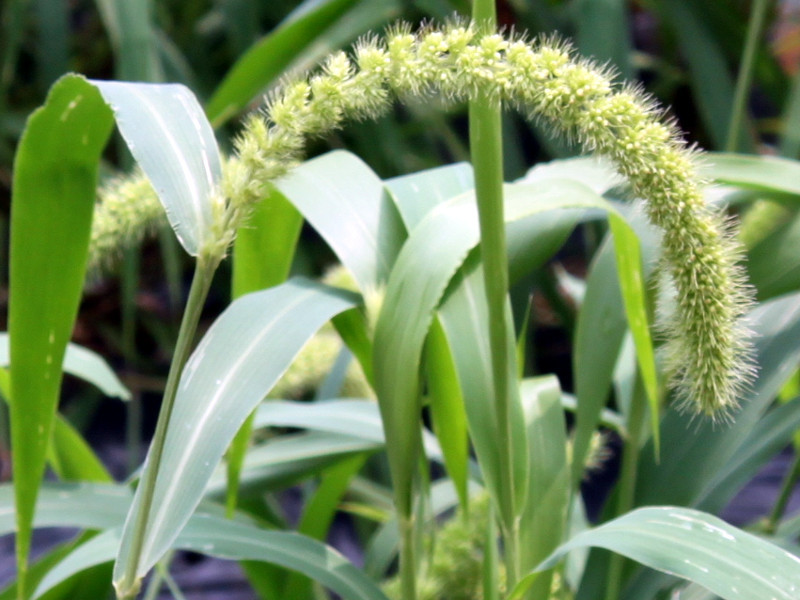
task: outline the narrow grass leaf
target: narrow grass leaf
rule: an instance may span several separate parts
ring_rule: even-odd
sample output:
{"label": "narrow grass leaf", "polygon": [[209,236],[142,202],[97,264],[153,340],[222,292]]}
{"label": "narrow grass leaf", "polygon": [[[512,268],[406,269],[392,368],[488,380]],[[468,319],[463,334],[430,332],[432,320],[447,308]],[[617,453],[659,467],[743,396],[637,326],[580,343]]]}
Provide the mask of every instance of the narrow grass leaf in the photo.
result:
{"label": "narrow grass leaf", "polygon": [[276,182],[276,187],[303,215],[334,251],[344,266],[348,268],[364,294],[369,294],[384,285],[406,235],[405,229],[395,207],[378,176],[359,157],[344,151],[335,151],[306,162],[287,176]]}
{"label": "narrow grass leaf", "polygon": [[439,204],[474,188],[474,183],[472,167],[469,163],[459,163],[426,170],[411,174],[389,179],[384,182],[385,186],[392,194],[406,228],[410,231],[420,222],[429,211]]}
{"label": "narrow grass leaf", "polygon": [[[477,213],[470,193],[434,207],[413,231],[398,257],[390,278],[383,306],[376,327],[373,361],[375,385],[379,397],[395,484],[400,489],[408,489],[415,466],[415,455],[418,442],[419,396],[419,379],[408,374],[417,372],[423,344],[435,309],[453,275],[478,241]],[[514,184],[506,187],[506,221],[512,222],[557,209],[589,209],[612,210],[611,205],[584,185],[564,180],[551,179],[528,184]],[[484,415],[479,420],[487,425],[493,422]],[[410,495],[403,501],[410,502]],[[462,383],[462,391],[468,388]],[[484,472],[492,471],[484,466]]]}
{"label": "narrow grass leaf", "polygon": [[760,368],[757,379],[741,399],[741,407],[728,426],[723,427],[707,421],[693,423],[691,416],[670,411],[662,418],[661,429],[663,443],[661,463],[655,464],[652,451],[642,451],[637,478],[636,505],[664,503],[694,507],[706,487],[734,456],[773,401],[784,382],[795,372],[800,358],[800,294],[793,294],[761,304],[748,315],[748,322],[754,333],[755,359]]}
{"label": "narrow grass leaf", "polygon": [[152,11],[155,4],[150,1],[128,2],[116,0],[94,0],[110,40],[115,57],[115,78],[126,81],[154,82],[163,80],[163,73],[159,59],[157,41],[152,22]]}
{"label": "narrow grass leaf", "polygon": [[323,0],[322,2],[304,3],[306,10],[297,16],[289,18],[274,31],[260,40],[241,56],[222,81],[207,104],[206,112],[210,121],[217,127],[243,110],[250,101],[283,73],[296,57],[301,48],[310,44],[336,20],[356,4],[358,0]]}
{"label": "narrow grass leaf", "polygon": [[55,422],[48,458],[49,464],[60,480],[65,481],[81,481],[105,483],[113,482],[113,478],[91,447],[76,429],[63,417],[59,415]]}
{"label": "narrow grass leaf", "polygon": [[[711,515],[690,509],[670,507],[650,507],[636,510],[596,528],[579,534],[563,545],[538,567],[539,571],[552,568],[572,549],[586,547],[601,547],[624,555],[651,568],[684,578],[704,586],[725,600],[750,600],[754,598],[770,598],[776,600],[794,600],[800,591],[800,560],[777,546],[732,526]],[[525,587],[534,577],[523,579],[509,599],[521,598]]]}
{"label": "narrow grass leaf", "polygon": [[630,80],[632,73],[631,64],[632,44],[627,3],[622,0],[580,0],[572,7],[577,31],[576,42],[579,52],[584,56],[591,56],[600,63],[611,65],[619,75],[620,80]]}
{"label": "narrow grass leaf", "polygon": [[[64,527],[97,530],[120,526],[123,522],[132,498],[131,490],[126,486],[114,484],[92,483],[68,483],[46,482],[42,485],[37,502],[35,518],[33,524],[36,528],[53,527]],[[12,534],[15,530],[13,485],[3,483],[0,487],[0,535]]]}
{"label": "narrow grass leaf", "polygon": [[647,311],[646,293],[639,240],[635,232],[619,214],[610,212],[608,218],[613,237],[619,284],[624,304],[627,323],[633,337],[639,369],[643,382],[650,410],[653,447],[657,458],[660,451],[659,419],[660,415],[658,384],[658,379]]}
{"label": "narrow grass leaf", "polygon": [[[530,470],[528,495],[525,510],[521,517],[521,570],[526,572],[536,566],[564,540],[567,523],[567,515],[571,492],[570,471],[567,453],[567,441],[566,422],[561,404],[561,388],[555,376],[543,376],[525,380],[521,383],[521,394],[528,445]],[[552,575],[543,574],[532,587],[527,596],[529,600],[547,600],[550,596]]]}
{"label": "narrow grass leaf", "polygon": [[756,476],[757,472],[791,442],[794,434],[800,429],[800,398],[774,407],[757,422],[751,429],[729,461],[710,479],[696,501],[696,507],[707,512],[719,513],[744,486]]}
{"label": "narrow grass leaf", "polygon": [[[317,541],[295,533],[263,530],[250,524],[201,513],[193,516],[180,534],[174,541],[174,547],[224,559],[268,562],[302,573],[326,586],[346,600],[387,600],[378,585],[335,550]],[[89,567],[107,562],[113,559],[120,545],[121,535],[119,528],[105,531],[78,548],[47,574],[39,586],[34,597],[38,597],[66,578]]]}
{"label": "narrow grass leaf", "polygon": [[773,156],[759,156],[725,153],[711,153],[706,156],[701,170],[704,175],[719,182],[757,191],[795,196],[800,196],[800,161]]}
{"label": "narrow grass leaf", "polygon": [[[677,37],[681,52],[688,64],[689,74],[693,95],[705,127],[715,147],[720,149],[725,147],[728,125],[732,109],[732,100],[734,96],[734,83],[729,71],[726,59],[718,43],[702,18],[702,12],[700,8],[684,2],[661,2],[659,6],[659,10]],[[747,128],[743,127],[736,147],[746,152],[752,150],[752,139],[746,134]]]}
{"label": "narrow grass leaf", "polygon": [[[249,449],[242,467],[240,482],[240,491],[244,495],[285,488],[298,483],[310,476],[318,475],[326,469],[355,455],[375,453],[383,447],[380,443],[351,435],[316,431],[310,431],[305,433],[281,436],[262,444],[255,445]],[[227,486],[225,469],[221,466],[213,472],[205,489],[205,497],[216,499],[223,497]]]}
{"label": "narrow grass leaf", "polygon": [[[245,226],[238,231],[233,251],[232,297],[237,298],[245,294],[274,286],[285,281],[289,274],[303,221],[302,217],[278,190],[270,187],[266,196],[253,208]],[[228,492],[226,503],[230,512],[235,510],[240,473],[252,432],[252,415],[245,422],[233,440],[227,454],[228,482]]]}
{"label": "narrow grass leaf", "polygon": [[749,282],[755,287],[758,300],[763,301],[800,289],[800,254],[797,250],[800,239],[800,216],[795,215],[786,222],[780,225],[752,247],[748,253],[746,265]]}
{"label": "narrow grass leaf", "polygon": [[447,471],[456,488],[462,508],[467,510],[468,494],[468,474],[469,448],[467,419],[455,361],[440,321],[435,318],[428,335],[425,349],[427,376],[427,393],[433,429],[441,446]]}
{"label": "narrow grass leaf", "polygon": [[[105,360],[98,354],[88,349],[73,343],[68,343],[63,362],[63,371],[80,378],[94,385],[108,396],[126,400],[130,400],[130,392],[122,383]],[[9,362],[9,338],[7,333],[0,333],[0,366],[7,366]]]}
{"label": "narrow grass leaf", "polygon": [[[303,280],[295,279],[276,287],[239,298],[228,307],[205,335],[187,363],[180,381],[154,493],[153,509],[148,516],[147,526],[137,577],[143,577],[166,552],[202,498],[204,488],[228,445],[249,414],[266,395],[306,342],[329,318],[355,305],[351,295]],[[118,579],[130,548],[136,515],[141,508],[141,498],[138,493],[128,518],[115,574]]]}
{"label": "narrow grass leaf", "polygon": [[30,117],[18,147],[14,167],[10,235],[9,333],[10,337],[12,456],[18,514],[17,554],[23,587],[36,496],[41,482],[61,384],[63,356],[74,325],[85,274],[91,217],[94,205],[99,157],[110,133],[114,119],[96,90],[82,77],[71,75],[61,79],[53,86],[44,105]]}
{"label": "narrow grass leaf", "polygon": [[213,224],[212,198],[221,179],[221,161],[213,131],[195,97],[189,89],[179,84],[153,84],[107,81],[92,81],[115,113],[117,125],[131,152],[153,185],[181,244],[190,255],[196,256],[208,238]]}

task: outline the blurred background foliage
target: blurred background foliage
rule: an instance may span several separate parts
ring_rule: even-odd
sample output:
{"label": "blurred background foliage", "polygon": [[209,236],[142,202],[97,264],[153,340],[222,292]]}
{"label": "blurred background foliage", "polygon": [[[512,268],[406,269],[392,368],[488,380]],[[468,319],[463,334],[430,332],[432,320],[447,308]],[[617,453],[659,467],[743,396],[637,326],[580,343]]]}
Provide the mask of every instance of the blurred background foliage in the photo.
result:
{"label": "blurred background foliage", "polygon": [[[190,87],[204,105],[223,146],[236,134],[238,117],[261,103],[263,95],[290,73],[308,70],[330,51],[348,46],[368,31],[379,31],[399,19],[414,23],[470,14],[469,0],[1,0],[0,11],[0,301],[5,306],[7,229],[14,150],[28,114],[42,103],[50,85],[62,74],[73,70],[92,78],[181,82]],[[556,35],[573,43],[581,53],[613,68],[621,79],[637,82],[665,107],[691,142],[710,150],[728,150],[799,157],[800,146],[800,2],[751,0],[501,0],[498,4],[499,19],[506,30],[531,37]],[[175,335],[174,310],[182,301],[184,258],[171,235],[163,235],[140,251],[127,253],[117,272],[89,286],[75,336],[76,341],[99,350],[121,368],[133,393],[159,392]],[[311,155],[344,146],[361,156],[383,178],[468,159],[465,106],[444,112],[435,102],[398,105],[392,114],[378,120],[351,124],[346,130],[310,144]],[[534,163],[575,154],[575,148],[553,140],[544,127],[507,112],[504,123],[506,179],[519,178]],[[537,305],[534,333],[548,327],[564,331],[559,340],[569,341],[570,306],[555,294],[556,270],[535,283],[548,301]],[[742,131],[733,140],[728,132],[737,97],[736,84],[749,31],[758,48],[752,68],[752,84],[745,87]],[[295,271],[319,272],[329,260],[323,244],[306,231]],[[84,398],[67,413],[81,430],[90,423],[99,398]],[[107,151],[106,172],[109,176],[127,169],[131,162],[118,144]],[[229,298],[229,279],[224,269],[216,290],[218,310]],[[129,414],[128,443],[136,443],[143,414]],[[558,365],[539,364],[541,372],[560,371]],[[571,271],[581,275],[581,258]],[[570,378],[559,373],[568,388]]]}

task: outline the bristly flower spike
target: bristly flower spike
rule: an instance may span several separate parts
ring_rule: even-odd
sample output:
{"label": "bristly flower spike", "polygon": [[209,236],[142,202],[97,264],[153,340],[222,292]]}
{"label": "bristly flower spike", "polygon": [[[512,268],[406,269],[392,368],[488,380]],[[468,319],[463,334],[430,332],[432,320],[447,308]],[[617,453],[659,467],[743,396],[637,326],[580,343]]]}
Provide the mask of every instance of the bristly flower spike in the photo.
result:
{"label": "bristly flower spike", "polygon": [[389,110],[392,98],[417,98],[438,95],[450,103],[483,96],[512,106],[534,119],[544,121],[558,134],[579,142],[585,150],[609,157],[644,201],[648,218],[663,231],[663,267],[675,289],[673,311],[664,311],[661,326],[667,337],[665,349],[673,387],[683,406],[696,412],[723,418],[736,406],[737,396],[753,377],[747,328],[742,324],[752,296],[738,262],[740,251],[722,214],[705,205],[695,167],[695,152],[685,146],[673,124],[662,122],[663,115],[645,95],[633,87],[615,85],[610,70],[576,58],[567,45],[551,38],[532,43],[517,35],[478,35],[470,25],[456,21],[440,27],[426,26],[415,34],[405,23],[390,28],[382,41],[371,35],[356,43],[351,57],[338,51],[323,63],[323,67],[308,78],[290,80],[270,97],[263,113],[250,116],[235,145],[236,156],[226,164],[223,192],[240,216],[248,212],[242,208],[260,199],[267,183],[284,174],[300,160],[306,137],[325,135],[349,119],[373,118]]}

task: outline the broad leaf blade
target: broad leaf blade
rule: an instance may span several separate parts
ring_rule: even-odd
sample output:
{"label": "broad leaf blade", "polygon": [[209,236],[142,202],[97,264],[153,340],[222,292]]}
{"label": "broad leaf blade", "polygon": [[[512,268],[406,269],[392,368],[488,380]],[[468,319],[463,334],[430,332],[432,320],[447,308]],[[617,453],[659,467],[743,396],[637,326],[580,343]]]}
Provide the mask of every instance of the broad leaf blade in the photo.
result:
{"label": "broad leaf blade", "polygon": [[[202,513],[193,516],[174,543],[175,548],[193,551],[225,559],[261,561],[279,565],[302,573],[328,587],[346,600],[387,600],[376,584],[338,552],[317,541],[294,533],[263,530],[249,524]],[[36,598],[68,577],[89,567],[112,560],[120,544],[120,530],[111,528],[79,547],[45,577],[36,592]]]}
{"label": "broad leaf blade", "polygon": [[[105,360],[98,354],[88,349],[73,343],[68,343],[66,349],[63,362],[63,371],[91,383],[108,396],[115,397],[125,400],[130,399],[130,392],[122,383]],[[8,334],[0,333],[0,366],[5,366],[9,364],[9,339]]]}
{"label": "broad leaf blade", "polygon": [[710,153],[704,162],[703,169],[703,174],[717,181],[763,192],[800,196],[800,162],[794,160],[772,156],[759,156],[724,153]]}
{"label": "broad leaf blade", "polygon": [[212,224],[212,198],[221,179],[221,160],[212,129],[195,97],[189,89],[179,84],[153,84],[105,81],[92,81],[114,112],[118,127],[132,154],[150,180],[184,249],[191,255],[196,256],[208,237]]}
{"label": "broad leaf blade", "polygon": [[80,76],[69,75],[59,80],[53,87],[44,106],[31,115],[19,145],[14,166],[11,219],[9,324],[10,337],[12,454],[18,516],[17,552],[20,574],[23,581],[31,533],[31,525],[61,384],[63,356],[74,324],[85,274],[91,217],[94,205],[99,156],[110,134],[113,118],[97,91]]}
{"label": "broad leaf blade", "polygon": [[[695,510],[670,507],[653,507],[639,509],[596,528],[577,535],[561,547],[539,566],[540,570],[552,568],[572,549],[590,546],[605,548],[624,555],[645,565],[695,582],[707,588],[726,600],[751,600],[755,598],[770,598],[776,600],[795,600],[800,590],[800,559],[764,540],[734,527],[715,517]],[[520,584],[510,598],[520,598]]]}
{"label": "broad leaf blade", "polygon": [[291,201],[334,251],[344,266],[348,268],[363,293],[373,292],[385,284],[395,259],[406,236],[405,229],[394,205],[388,195],[381,180],[362,160],[347,152],[335,151],[305,163],[275,184],[278,190]]}
{"label": "broad leaf blade", "polygon": [[[302,280],[292,280],[277,287],[247,295],[233,302],[218,319],[201,341],[183,371],[167,436],[154,495],[153,509],[148,516],[147,527],[148,535],[144,542],[137,577],[142,577],[166,552],[200,501],[209,478],[228,445],[249,414],[269,391],[308,339],[331,317],[353,306],[352,296]],[[136,516],[141,507],[141,498],[138,494],[129,514],[116,567],[115,580],[119,579],[130,549]]]}

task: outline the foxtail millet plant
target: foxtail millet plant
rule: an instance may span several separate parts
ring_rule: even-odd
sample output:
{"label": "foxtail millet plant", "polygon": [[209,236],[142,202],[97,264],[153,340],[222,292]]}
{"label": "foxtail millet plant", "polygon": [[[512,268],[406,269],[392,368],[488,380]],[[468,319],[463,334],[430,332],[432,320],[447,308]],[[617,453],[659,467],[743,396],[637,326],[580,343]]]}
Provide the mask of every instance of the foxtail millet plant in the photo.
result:
{"label": "foxtail millet plant", "polygon": [[[697,152],[686,147],[673,123],[663,122],[663,113],[643,93],[629,86],[615,86],[611,72],[575,56],[568,46],[551,38],[530,42],[520,36],[479,35],[472,26],[456,22],[441,27],[429,26],[414,34],[407,24],[390,28],[384,39],[369,35],[356,44],[351,57],[341,51],[330,56],[319,71],[307,77],[290,79],[268,97],[264,111],[250,115],[235,144],[235,155],[225,164],[218,240],[210,241],[216,253],[229,244],[248,207],[262,198],[268,183],[288,172],[300,160],[306,137],[326,135],[347,120],[373,118],[387,111],[395,99],[439,96],[451,104],[482,95],[547,123],[554,132],[580,143],[585,150],[608,157],[644,201],[648,218],[663,231],[663,268],[674,287],[674,308],[663,311],[660,326],[666,337],[665,354],[671,385],[683,408],[723,419],[736,405],[737,395],[753,376],[748,333],[742,319],[751,302],[751,292],[742,277],[739,248],[723,215],[705,203],[696,167]],[[144,208],[157,202],[150,192],[129,216],[133,221],[120,229],[117,195],[107,192],[98,207],[91,262],[108,249],[101,241],[116,234],[105,232],[111,223],[119,231],[138,230],[158,212]],[[125,204],[129,201],[127,188],[119,186]]]}

